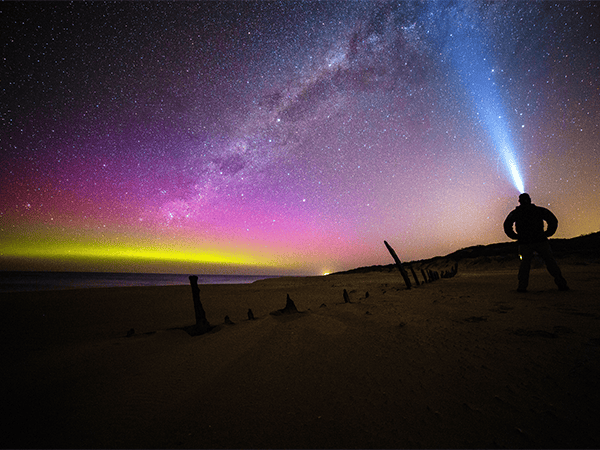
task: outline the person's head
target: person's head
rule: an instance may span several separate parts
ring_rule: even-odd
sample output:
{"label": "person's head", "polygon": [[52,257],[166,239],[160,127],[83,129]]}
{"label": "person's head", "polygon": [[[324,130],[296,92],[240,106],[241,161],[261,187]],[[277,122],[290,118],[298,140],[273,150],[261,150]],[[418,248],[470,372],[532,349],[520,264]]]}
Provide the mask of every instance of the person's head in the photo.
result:
{"label": "person's head", "polygon": [[522,205],[527,205],[531,204],[531,199],[528,193],[522,193],[519,197],[519,203]]}

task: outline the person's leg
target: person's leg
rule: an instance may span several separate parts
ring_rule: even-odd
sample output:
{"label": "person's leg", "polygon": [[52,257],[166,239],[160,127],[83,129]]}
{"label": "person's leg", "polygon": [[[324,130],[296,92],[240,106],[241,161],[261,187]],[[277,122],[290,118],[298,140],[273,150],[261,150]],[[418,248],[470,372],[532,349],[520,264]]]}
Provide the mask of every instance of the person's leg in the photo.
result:
{"label": "person's leg", "polygon": [[533,247],[528,244],[520,244],[519,247],[519,253],[521,260],[521,262],[518,274],[518,291],[525,292],[528,285],[531,262],[533,255]]}
{"label": "person's leg", "polygon": [[567,290],[569,289],[566,281],[562,275],[561,271],[553,256],[549,242],[546,242],[541,243],[537,244],[535,249],[545,262],[547,270],[554,278],[556,284],[560,290]]}

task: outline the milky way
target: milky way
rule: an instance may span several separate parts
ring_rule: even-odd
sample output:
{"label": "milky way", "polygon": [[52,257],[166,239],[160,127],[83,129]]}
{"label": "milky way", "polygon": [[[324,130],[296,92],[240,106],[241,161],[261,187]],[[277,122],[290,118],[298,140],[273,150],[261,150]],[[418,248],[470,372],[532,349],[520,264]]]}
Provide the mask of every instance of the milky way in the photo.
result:
{"label": "milky way", "polygon": [[313,274],[391,262],[382,241],[387,240],[405,261],[428,258],[472,245],[506,241],[501,224],[520,192],[510,167],[515,166],[534,202],[551,208],[559,218],[559,237],[571,237],[600,230],[600,145],[598,119],[600,112],[600,4],[593,2],[343,2],[229,2],[3,3],[0,7],[3,28],[0,235],[2,269]]}

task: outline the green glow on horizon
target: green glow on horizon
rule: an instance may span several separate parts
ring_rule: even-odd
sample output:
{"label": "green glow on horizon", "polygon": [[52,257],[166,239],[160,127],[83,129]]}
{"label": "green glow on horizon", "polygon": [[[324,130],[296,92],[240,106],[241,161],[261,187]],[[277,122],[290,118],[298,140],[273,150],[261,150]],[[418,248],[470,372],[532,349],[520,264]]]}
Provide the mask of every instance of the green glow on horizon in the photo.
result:
{"label": "green glow on horizon", "polygon": [[212,264],[273,266],[273,263],[257,260],[247,255],[239,254],[230,254],[223,252],[209,250],[185,251],[170,249],[157,249],[108,246],[96,246],[81,244],[72,244],[70,245],[49,245],[37,246],[15,245],[6,247],[1,251],[1,256],[8,257],[67,259],[77,258],[92,259],[97,258],[124,261],[148,262],[181,263],[197,263]]}

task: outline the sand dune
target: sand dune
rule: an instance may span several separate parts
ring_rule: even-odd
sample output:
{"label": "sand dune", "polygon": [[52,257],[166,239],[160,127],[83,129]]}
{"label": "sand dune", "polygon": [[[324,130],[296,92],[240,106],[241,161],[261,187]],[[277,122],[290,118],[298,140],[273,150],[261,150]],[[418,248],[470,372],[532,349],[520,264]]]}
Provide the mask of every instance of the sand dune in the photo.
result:
{"label": "sand dune", "polygon": [[[343,448],[462,447],[600,447],[600,395],[600,265],[562,265],[572,291],[558,292],[544,269],[533,270],[529,294],[517,294],[514,269],[484,270],[473,264],[460,271],[457,276],[406,290],[398,271],[372,271],[316,277],[270,279],[247,285],[201,285],[201,299],[214,332],[193,338],[181,329],[195,322],[190,287],[99,289],[7,294],[0,303],[4,360],[2,378],[3,447],[173,448],[178,447]],[[268,314],[283,307],[288,293],[302,314],[276,316]],[[347,289],[352,303],[344,303],[343,290]],[[222,324],[227,314],[235,325]],[[257,320],[246,318],[250,307]],[[136,334],[125,337],[132,327]]]}

